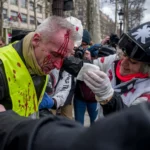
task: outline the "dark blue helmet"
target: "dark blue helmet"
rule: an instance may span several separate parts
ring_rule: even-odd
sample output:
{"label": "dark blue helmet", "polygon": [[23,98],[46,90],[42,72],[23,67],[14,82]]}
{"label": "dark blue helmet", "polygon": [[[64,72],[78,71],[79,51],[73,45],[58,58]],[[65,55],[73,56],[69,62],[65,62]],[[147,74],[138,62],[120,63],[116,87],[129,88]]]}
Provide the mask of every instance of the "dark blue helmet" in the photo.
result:
{"label": "dark blue helmet", "polygon": [[132,29],[127,33],[122,34],[122,35],[119,41],[119,47],[131,58],[142,62],[149,63],[150,63],[150,22],[146,22]]}

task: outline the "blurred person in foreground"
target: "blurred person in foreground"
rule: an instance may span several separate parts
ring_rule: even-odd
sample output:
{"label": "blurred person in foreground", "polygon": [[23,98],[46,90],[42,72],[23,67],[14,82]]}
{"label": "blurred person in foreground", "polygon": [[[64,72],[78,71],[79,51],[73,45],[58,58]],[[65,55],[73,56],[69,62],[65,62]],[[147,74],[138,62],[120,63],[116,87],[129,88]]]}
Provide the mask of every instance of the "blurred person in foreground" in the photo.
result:
{"label": "blurred person in foreground", "polygon": [[139,150],[147,150],[150,145],[149,139],[150,139],[150,103],[144,103],[137,106],[133,106],[121,112],[110,115],[100,120],[95,123],[90,127],[84,127],[75,121],[69,120],[63,117],[51,115],[40,119],[35,119],[35,120],[17,115],[17,114],[12,111],[5,111],[4,107],[0,105],[0,141],[0,150],[8,150],[12,149],[19,150],[46,150],[50,149],[55,150],[59,149],[66,150],[81,150],[85,149],[90,150]]}
{"label": "blurred person in foreground", "polygon": [[[93,64],[98,66],[100,70],[89,71],[87,70],[83,75],[83,80],[86,84],[93,92],[96,96],[97,101],[99,102],[103,108],[104,114],[109,114],[116,111],[119,111],[132,105],[134,105],[145,101],[149,101],[150,99],[150,58],[150,34],[146,34],[150,32],[150,21],[140,25],[134,28],[127,33],[124,33],[121,37],[118,44],[123,54],[120,59],[117,54],[106,57],[102,57],[94,60]],[[64,66],[67,71],[77,76],[80,70],[84,69],[84,64],[82,60],[77,59],[70,57],[64,61]]]}
{"label": "blurred person in foreground", "polygon": [[47,82],[47,75],[51,70],[55,68],[60,69],[62,65],[63,58],[70,54],[74,46],[74,42],[76,38],[73,26],[66,20],[59,17],[53,16],[46,19],[39,25],[35,31],[28,34],[21,40],[19,42],[15,42],[4,47],[0,51],[0,102],[7,110],[12,109],[17,113],[22,116],[30,117],[34,118],[38,117],[38,106],[43,96]]}

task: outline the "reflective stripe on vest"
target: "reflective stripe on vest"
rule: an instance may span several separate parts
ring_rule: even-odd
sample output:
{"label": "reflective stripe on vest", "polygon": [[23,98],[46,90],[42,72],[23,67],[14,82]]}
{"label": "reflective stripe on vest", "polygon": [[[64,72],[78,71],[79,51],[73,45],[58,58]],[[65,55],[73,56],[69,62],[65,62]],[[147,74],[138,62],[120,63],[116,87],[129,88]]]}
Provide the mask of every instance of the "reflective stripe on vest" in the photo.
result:
{"label": "reflective stripe on vest", "polygon": [[[0,58],[3,63],[6,77],[7,79],[9,90],[10,97],[12,101],[12,110],[19,114],[20,116],[24,116],[27,117],[37,112],[38,112],[38,102],[36,93],[34,85],[31,77],[28,71],[28,70],[16,51],[12,46],[11,44],[9,45],[4,47],[0,49]],[[48,78],[46,77],[45,85],[44,86],[40,96],[39,103],[40,103],[46,88]]]}

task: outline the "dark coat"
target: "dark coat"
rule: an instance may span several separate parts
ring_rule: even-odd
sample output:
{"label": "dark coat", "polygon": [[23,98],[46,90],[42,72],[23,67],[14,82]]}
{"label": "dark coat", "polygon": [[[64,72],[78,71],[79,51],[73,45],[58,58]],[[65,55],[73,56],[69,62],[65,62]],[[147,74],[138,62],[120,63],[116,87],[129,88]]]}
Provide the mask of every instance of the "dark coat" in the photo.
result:
{"label": "dark coat", "polygon": [[110,115],[98,121],[88,128],[86,128],[74,121],[62,117],[50,115],[49,117],[45,117],[41,119],[33,120],[23,117],[18,116],[18,115],[11,111],[1,112],[0,115],[0,150],[9,150],[13,149],[18,150],[76,150],[141,150],[145,150],[149,149],[150,145],[149,139],[150,139],[150,103],[144,103],[137,106],[133,106],[121,112]]}

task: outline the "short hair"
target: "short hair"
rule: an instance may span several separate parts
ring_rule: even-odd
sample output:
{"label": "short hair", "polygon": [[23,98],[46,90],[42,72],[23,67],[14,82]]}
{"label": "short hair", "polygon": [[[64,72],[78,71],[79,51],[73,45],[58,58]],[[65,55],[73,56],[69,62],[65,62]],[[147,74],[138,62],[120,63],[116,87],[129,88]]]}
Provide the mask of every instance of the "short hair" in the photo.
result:
{"label": "short hair", "polygon": [[74,30],[74,26],[69,22],[65,19],[61,17],[56,16],[52,16],[50,17],[49,17],[42,22],[37,28],[35,31],[36,33],[40,33],[42,37],[43,40],[47,42],[48,40],[50,41],[51,36],[52,38],[52,34],[57,33],[59,30],[64,29],[69,30],[70,35],[69,33],[70,39],[72,39],[74,42],[76,39],[76,35],[75,37],[76,32]]}
{"label": "short hair", "polygon": [[141,72],[145,74],[147,73],[149,78],[150,78],[150,64],[147,64],[145,62],[141,68]]}
{"label": "short hair", "polygon": [[0,37],[0,41],[3,41],[1,42],[5,43],[5,39],[1,36]]}

